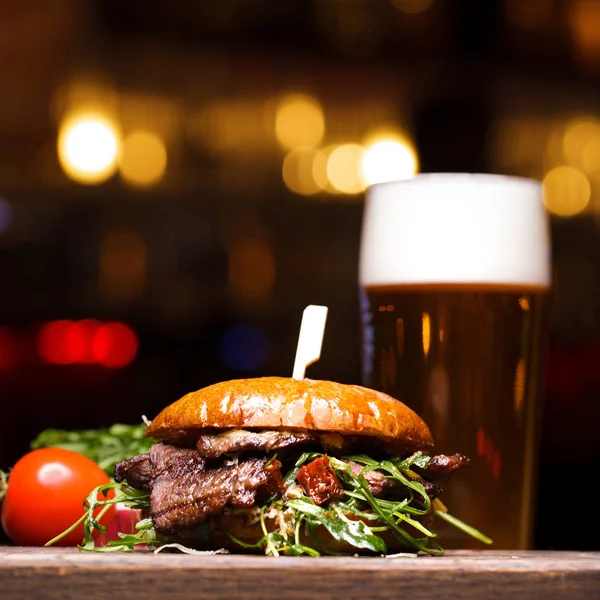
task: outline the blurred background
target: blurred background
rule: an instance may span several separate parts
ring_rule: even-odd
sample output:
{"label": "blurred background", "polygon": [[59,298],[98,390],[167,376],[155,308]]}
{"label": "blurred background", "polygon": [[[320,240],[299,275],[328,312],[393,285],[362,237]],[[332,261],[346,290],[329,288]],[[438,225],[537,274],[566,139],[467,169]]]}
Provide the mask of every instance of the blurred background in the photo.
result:
{"label": "blurred background", "polygon": [[544,182],[554,244],[555,283],[545,396],[536,546],[542,549],[598,549],[599,519],[588,519],[591,476],[600,460],[596,432],[600,421],[600,4],[595,0],[320,0],[185,2],[178,0],[0,0],[0,399],[0,468],[9,468],[42,429],[100,427],[116,422],[137,423],[189,391],[225,378],[291,374],[302,310],[307,304],[326,304],[330,309],[321,360],[308,370],[311,377],[360,383],[357,259],[364,187],[368,184],[430,171],[477,171],[529,176]]}

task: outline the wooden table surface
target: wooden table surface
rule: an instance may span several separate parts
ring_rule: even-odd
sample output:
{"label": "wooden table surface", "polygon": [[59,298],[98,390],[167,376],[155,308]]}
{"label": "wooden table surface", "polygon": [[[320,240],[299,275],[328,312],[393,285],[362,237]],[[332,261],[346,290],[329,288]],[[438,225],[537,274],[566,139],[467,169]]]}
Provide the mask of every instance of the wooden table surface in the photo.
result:
{"label": "wooden table surface", "polygon": [[512,600],[581,599],[600,599],[600,552],[502,551],[448,551],[444,557],[386,558],[365,558],[337,557],[307,558],[230,555],[192,555],[143,552],[107,554],[80,552],[76,549],[0,547],[0,598],[4,600],[23,599],[105,599],[149,600],[207,598],[285,600],[298,598],[347,600],[360,599],[476,599],[508,598]]}

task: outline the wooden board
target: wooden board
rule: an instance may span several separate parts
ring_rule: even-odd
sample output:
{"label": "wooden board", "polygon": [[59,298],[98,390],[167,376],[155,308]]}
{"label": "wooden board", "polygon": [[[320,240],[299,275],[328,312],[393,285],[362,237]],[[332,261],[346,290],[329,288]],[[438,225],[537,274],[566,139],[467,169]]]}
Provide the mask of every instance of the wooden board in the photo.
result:
{"label": "wooden board", "polygon": [[448,551],[445,557],[387,558],[365,558],[337,557],[307,558],[228,555],[193,555],[141,552],[127,554],[83,553],[75,549],[2,547],[0,551],[0,598],[7,600],[30,598],[40,599],[138,600],[213,599],[219,598],[256,600],[327,599],[345,600],[364,599],[483,599],[508,598],[512,600],[565,599],[571,600],[600,598],[600,552],[589,553],[533,551],[523,552],[473,551]]}

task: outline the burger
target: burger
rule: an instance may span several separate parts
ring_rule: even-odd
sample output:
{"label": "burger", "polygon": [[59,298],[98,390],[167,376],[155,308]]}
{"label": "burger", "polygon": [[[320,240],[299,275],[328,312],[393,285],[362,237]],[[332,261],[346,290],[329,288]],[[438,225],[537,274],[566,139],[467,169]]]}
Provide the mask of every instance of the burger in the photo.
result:
{"label": "burger", "polygon": [[273,556],[292,555],[427,553],[435,556],[444,553],[431,526],[438,515],[484,542],[491,541],[478,531],[449,515],[440,498],[445,481],[470,462],[466,455],[435,455],[430,430],[422,419],[405,404],[381,392],[363,387],[322,380],[263,377],[220,382],[188,394],[162,410],[149,424],[145,434],[155,441],[149,451],[116,464],[113,500],[140,509],[142,518],[134,531],[109,544],[128,550],[141,543],[151,548],[172,547],[194,551],[258,552]]}

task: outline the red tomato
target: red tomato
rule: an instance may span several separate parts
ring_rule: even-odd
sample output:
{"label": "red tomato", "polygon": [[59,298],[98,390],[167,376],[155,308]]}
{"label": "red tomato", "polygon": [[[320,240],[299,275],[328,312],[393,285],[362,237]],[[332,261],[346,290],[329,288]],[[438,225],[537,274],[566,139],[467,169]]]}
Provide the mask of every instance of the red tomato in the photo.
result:
{"label": "red tomato", "polygon": [[[41,546],[73,525],[84,513],[83,501],[95,487],[109,483],[111,478],[92,460],[74,451],[58,448],[43,448],[29,452],[18,460],[10,472],[7,491],[2,504],[1,520],[3,529],[11,540],[20,545],[27,546]],[[59,541],[56,545],[71,546],[81,543],[83,536],[83,524]],[[112,508],[103,516],[101,523],[106,526],[114,516]]]}

